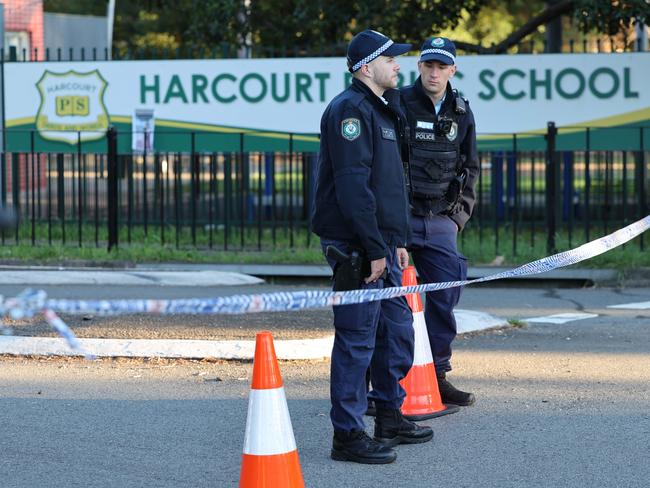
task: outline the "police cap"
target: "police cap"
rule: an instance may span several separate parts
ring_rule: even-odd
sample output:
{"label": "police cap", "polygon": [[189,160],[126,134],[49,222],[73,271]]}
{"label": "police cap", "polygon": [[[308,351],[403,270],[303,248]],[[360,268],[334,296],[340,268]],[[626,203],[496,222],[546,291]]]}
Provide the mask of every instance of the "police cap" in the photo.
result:
{"label": "police cap", "polygon": [[428,39],[422,44],[419,62],[432,61],[438,61],[447,65],[454,65],[456,57],[456,49],[454,43],[447,38],[441,37],[435,37]]}
{"label": "police cap", "polygon": [[352,73],[356,72],[363,65],[369,63],[380,56],[396,56],[404,54],[412,48],[411,44],[401,44],[395,43],[388,37],[376,31],[367,29],[355,35],[348,46],[347,55],[348,70]]}

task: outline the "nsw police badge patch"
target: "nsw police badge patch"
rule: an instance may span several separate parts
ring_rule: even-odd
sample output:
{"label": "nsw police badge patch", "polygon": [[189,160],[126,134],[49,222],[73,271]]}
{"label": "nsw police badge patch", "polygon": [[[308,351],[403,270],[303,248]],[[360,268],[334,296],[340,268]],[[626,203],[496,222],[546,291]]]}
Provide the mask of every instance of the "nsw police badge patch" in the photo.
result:
{"label": "nsw police badge patch", "polygon": [[342,121],[342,126],[341,133],[344,138],[350,141],[357,139],[360,135],[361,130],[360,125],[359,119],[353,118],[349,118]]}
{"label": "nsw police badge patch", "polygon": [[456,122],[453,122],[449,131],[450,132],[446,134],[447,139],[451,142],[453,142],[456,138],[458,134],[458,127]]}

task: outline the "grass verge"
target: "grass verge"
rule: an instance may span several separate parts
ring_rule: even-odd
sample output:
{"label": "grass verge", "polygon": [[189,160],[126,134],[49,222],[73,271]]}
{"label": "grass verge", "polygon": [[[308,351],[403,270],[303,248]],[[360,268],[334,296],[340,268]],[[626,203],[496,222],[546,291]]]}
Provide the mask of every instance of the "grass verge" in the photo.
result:
{"label": "grass verge", "polygon": [[[60,233],[53,234],[43,225],[34,228],[23,226],[17,234],[5,235],[0,250],[0,259],[6,263],[59,264],[70,262],[119,263],[173,262],[182,263],[243,264],[325,264],[317,236],[308,236],[303,228],[289,233],[286,229],[264,230],[232,228],[226,237],[224,229],[197,229],[194,235],[186,228],[177,230],[172,227],[152,229],[146,235],[140,227],[131,228],[129,244],[127,228],[120,229],[120,246],[108,253],[106,246],[106,237],[103,231],[96,234],[93,226],[83,226],[81,230],[81,245],[79,245],[79,227],[68,226],[65,244]],[[459,248],[472,265],[518,266],[547,256],[545,235],[520,232],[515,236],[507,229],[501,229],[498,235],[487,230],[480,233],[475,229],[470,229],[459,236]],[[648,237],[642,248],[641,235],[628,243],[594,258],[578,263],[577,267],[610,268],[621,271],[650,267],[650,257]],[[558,253],[585,243],[585,235],[560,233],[556,239]],[[601,236],[592,232],[591,240]]]}

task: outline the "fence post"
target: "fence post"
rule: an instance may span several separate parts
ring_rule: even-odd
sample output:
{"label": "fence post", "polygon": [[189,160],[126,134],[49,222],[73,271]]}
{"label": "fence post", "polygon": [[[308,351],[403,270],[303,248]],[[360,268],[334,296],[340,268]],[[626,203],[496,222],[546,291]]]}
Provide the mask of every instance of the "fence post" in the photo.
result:
{"label": "fence post", "polygon": [[547,122],[547,133],[545,137],[547,145],[547,149],[545,170],[546,190],[545,188],[547,224],[547,250],[548,254],[554,254],[556,251],[556,213],[557,179],[556,177],[558,169],[556,149],[556,145],[557,129],[554,122]]}
{"label": "fence post", "polygon": [[[646,166],[644,132],[644,127],[640,127],[639,152],[639,158],[637,162],[639,187],[639,204],[640,218],[644,218],[647,214],[648,209],[647,204],[646,186],[648,179],[648,175]],[[639,244],[642,252],[644,249],[644,234],[640,234]]]}
{"label": "fence post", "polygon": [[197,207],[197,203],[199,199],[200,185],[200,175],[199,156],[196,152],[196,132],[192,130],[191,135],[190,173],[191,179],[191,231],[192,245],[196,248]]}
{"label": "fence post", "polygon": [[118,247],[118,177],[117,154],[117,133],[114,127],[110,126],[107,132],[107,160],[108,212],[108,251],[110,252],[113,247]]}

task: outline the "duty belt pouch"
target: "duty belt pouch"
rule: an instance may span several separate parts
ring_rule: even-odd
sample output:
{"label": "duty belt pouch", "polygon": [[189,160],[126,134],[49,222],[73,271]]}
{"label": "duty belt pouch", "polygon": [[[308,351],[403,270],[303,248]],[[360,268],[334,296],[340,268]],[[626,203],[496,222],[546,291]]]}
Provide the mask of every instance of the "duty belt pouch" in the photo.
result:
{"label": "duty belt pouch", "polygon": [[354,249],[348,254],[344,253],[334,246],[327,246],[326,251],[326,256],[337,262],[334,268],[333,285],[333,291],[343,291],[359,289],[363,282],[363,278],[370,274],[370,262],[362,251]]}

